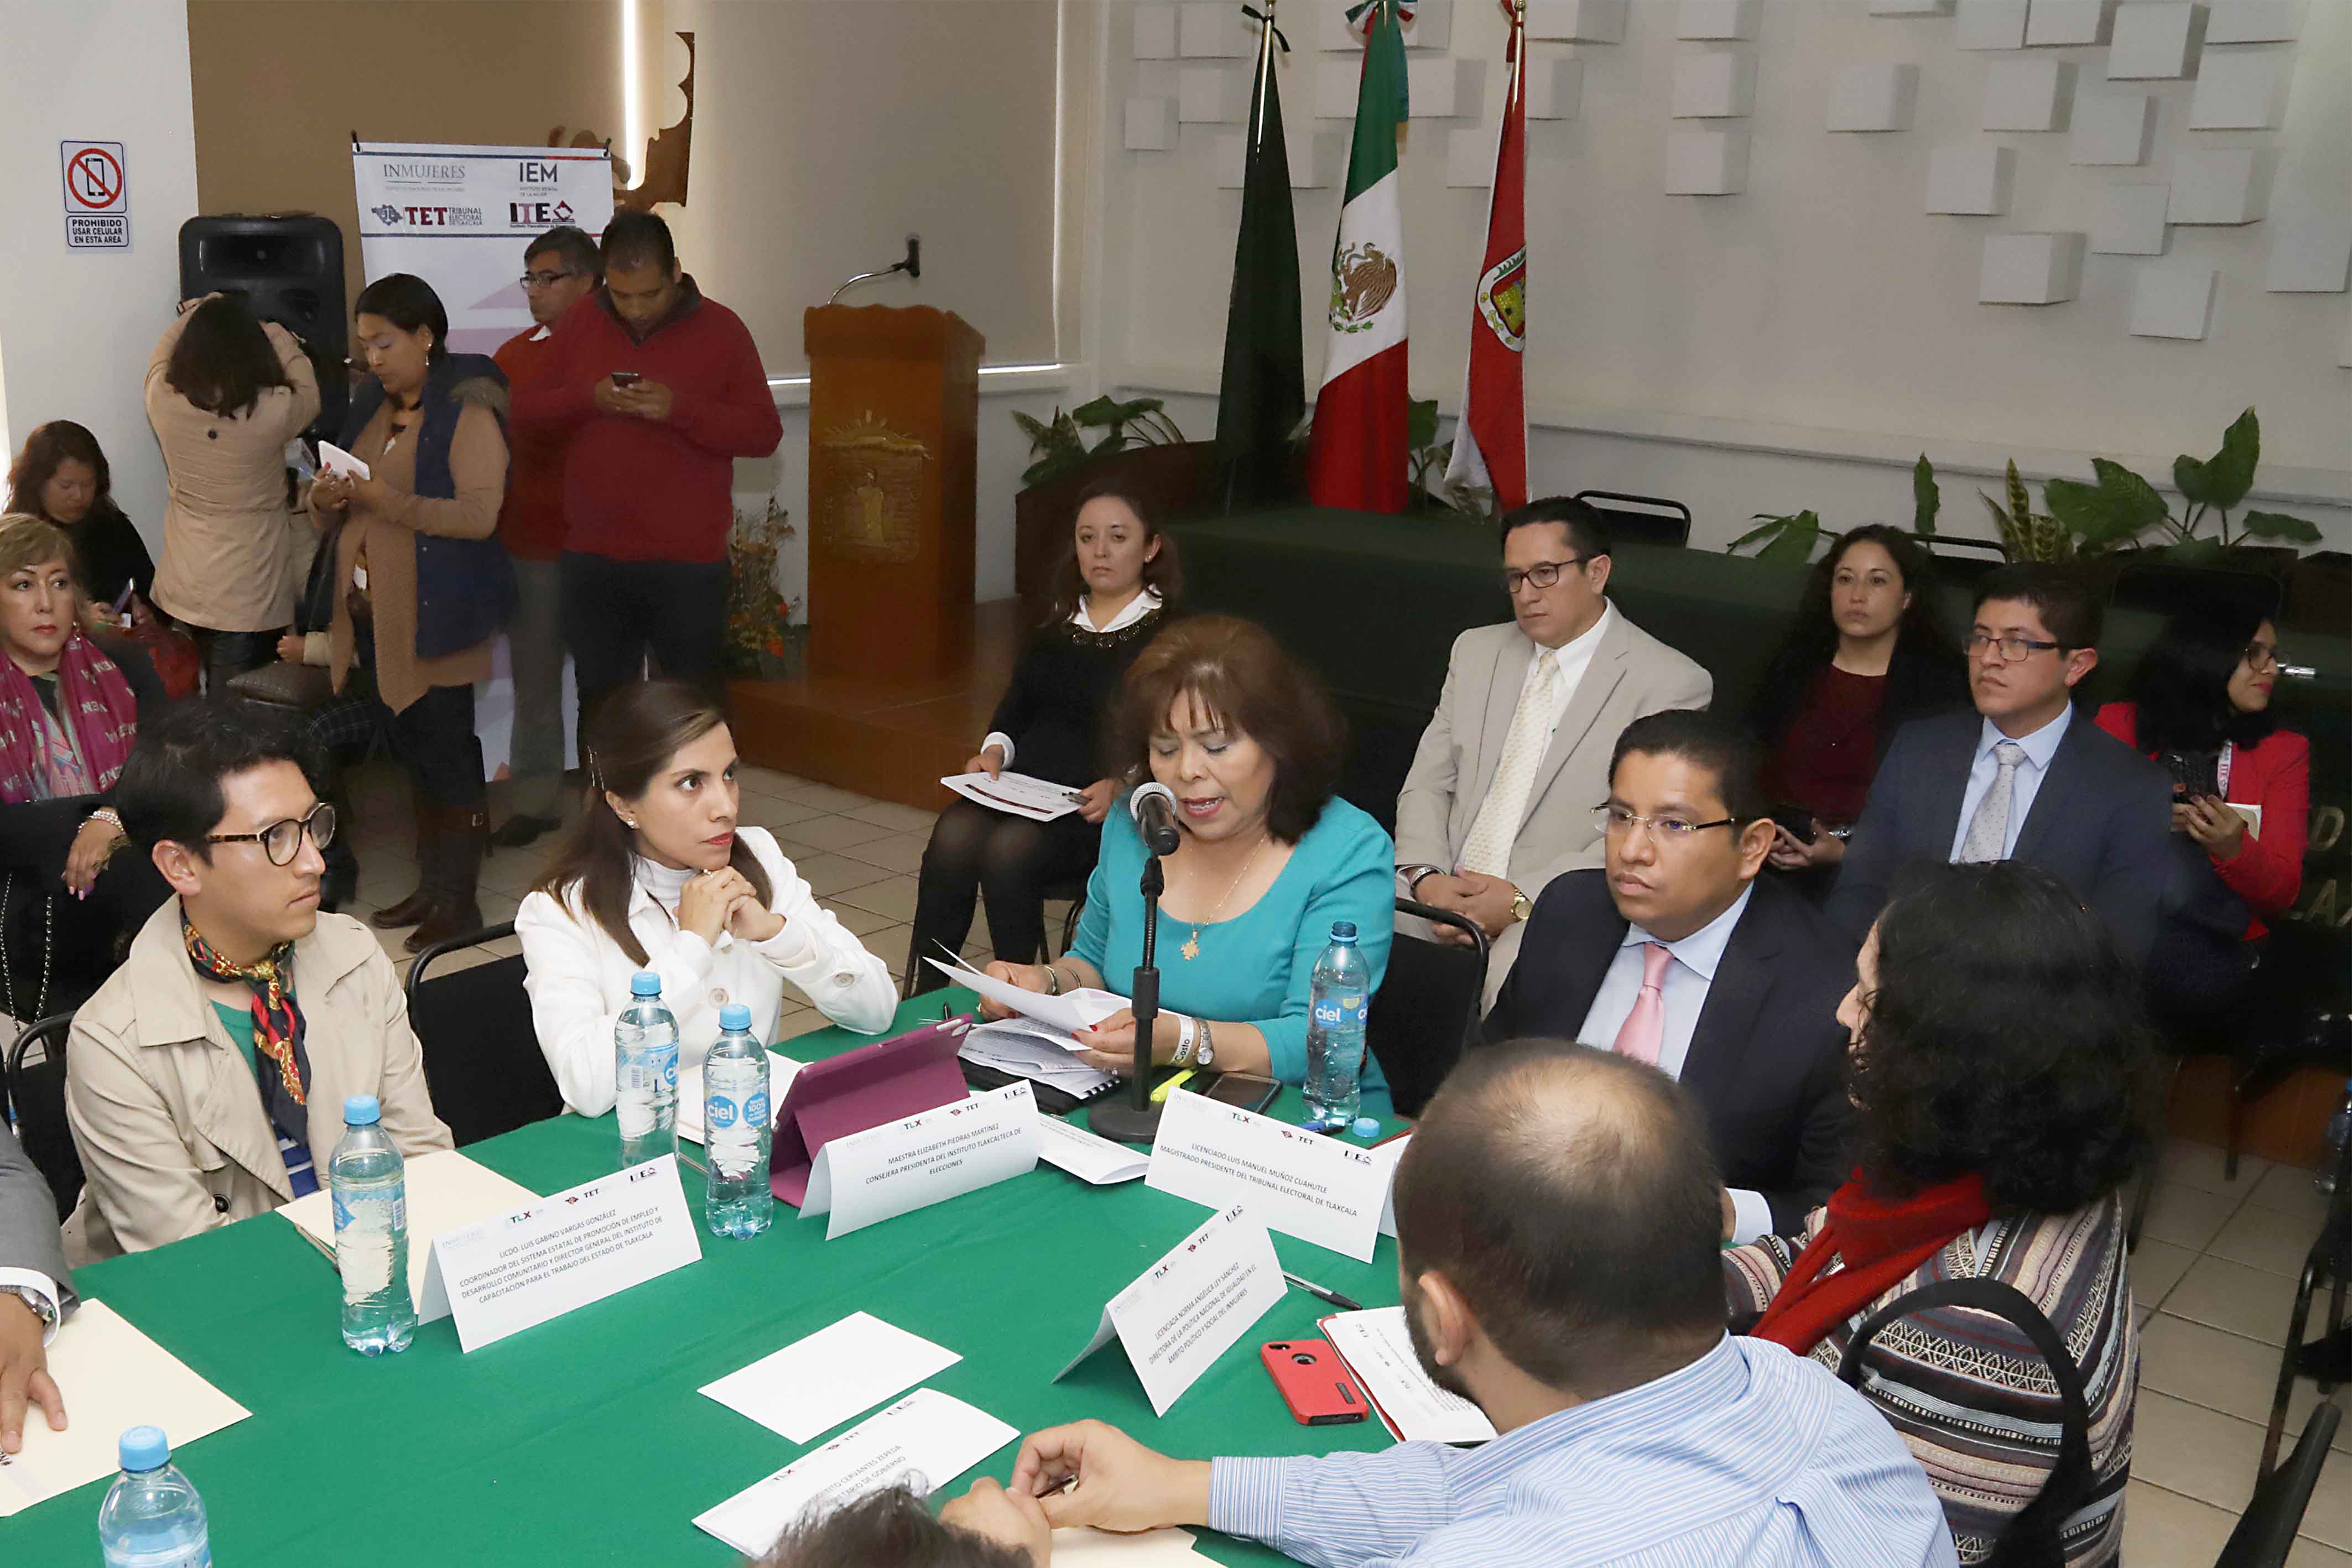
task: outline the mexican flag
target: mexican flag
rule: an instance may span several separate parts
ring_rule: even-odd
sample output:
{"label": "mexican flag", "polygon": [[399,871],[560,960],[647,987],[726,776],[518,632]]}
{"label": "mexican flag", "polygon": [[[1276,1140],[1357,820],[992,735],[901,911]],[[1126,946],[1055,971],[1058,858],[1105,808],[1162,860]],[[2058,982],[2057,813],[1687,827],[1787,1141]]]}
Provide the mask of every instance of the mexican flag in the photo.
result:
{"label": "mexican flag", "polygon": [[1368,33],[1344,203],[1333,251],[1327,360],[1309,442],[1306,472],[1309,499],[1318,506],[1401,512],[1407,499],[1407,334],[1397,141],[1408,111],[1405,58],[1397,0],[1365,0],[1349,17]]}
{"label": "mexican flag", "polygon": [[1502,510],[1517,507],[1528,500],[1527,423],[1523,373],[1526,315],[1524,16],[1515,7],[1507,57],[1507,92],[1500,123],[1485,246],[1475,289],[1461,417],[1444,478],[1446,485],[1490,489]]}
{"label": "mexican flag", "polygon": [[1298,258],[1284,128],[1273,52],[1276,37],[1270,18],[1263,23],[1225,337],[1214,456],[1217,491],[1223,508],[1282,499],[1287,487],[1292,435],[1305,410]]}

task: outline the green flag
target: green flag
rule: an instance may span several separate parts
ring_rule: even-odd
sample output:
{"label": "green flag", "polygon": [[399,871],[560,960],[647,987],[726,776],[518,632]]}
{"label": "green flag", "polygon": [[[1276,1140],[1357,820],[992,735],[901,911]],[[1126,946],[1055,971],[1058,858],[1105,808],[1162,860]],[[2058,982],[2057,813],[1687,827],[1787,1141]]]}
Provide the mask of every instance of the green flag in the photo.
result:
{"label": "green flag", "polygon": [[1226,329],[1214,457],[1216,494],[1223,510],[1286,498],[1290,490],[1288,437],[1303,417],[1305,408],[1298,257],[1274,50],[1280,42],[1268,1],[1263,25],[1250,116],[1242,204]]}

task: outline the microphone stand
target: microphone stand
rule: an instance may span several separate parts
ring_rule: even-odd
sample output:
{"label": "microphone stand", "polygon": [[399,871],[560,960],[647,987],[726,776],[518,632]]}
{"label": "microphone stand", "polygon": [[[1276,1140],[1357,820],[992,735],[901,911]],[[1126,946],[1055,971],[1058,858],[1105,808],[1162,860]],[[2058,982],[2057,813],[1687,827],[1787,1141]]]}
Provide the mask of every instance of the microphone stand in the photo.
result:
{"label": "microphone stand", "polygon": [[1091,1130],[1103,1136],[1129,1143],[1149,1144],[1155,1142],[1162,1106],[1150,1101],[1153,1037],[1159,1008],[1160,974],[1155,963],[1159,899],[1165,887],[1160,858],[1147,847],[1146,862],[1139,884],[1144,909],[1140,961],[1134,970],[1131,989],[1131,1010],[1136,1028],[1129,1103],[1105,1102],[1095,1106],[1088,1118]]}

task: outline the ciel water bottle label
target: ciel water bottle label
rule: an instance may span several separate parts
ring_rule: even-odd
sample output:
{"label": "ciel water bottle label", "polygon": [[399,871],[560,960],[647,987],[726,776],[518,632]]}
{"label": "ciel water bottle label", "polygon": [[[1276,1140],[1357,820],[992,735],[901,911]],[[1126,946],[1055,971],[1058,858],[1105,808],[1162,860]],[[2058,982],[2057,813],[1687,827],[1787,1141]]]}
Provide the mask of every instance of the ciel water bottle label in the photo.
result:
{"label": "ciel water bottle label", "polygon": [[332,1212],[334,1228],[339,1236],[352,1222],[354,1218],[339,1192],[332,1197]]}
{"label": "ciel water bottle label", "polygon": [[766,1093],[755,1093],[745,1102],[744,1119],[747,1124],[755,1127],[765,1126],[770,1117],[770,1099]]}
{"label": "ciel water bottle label", "polygon": [[1340,1003],[1331,1000],[1317,1000],[1313,1006],[1313,1017],[1316,1022],[1328,1026],[1339,1026],[1342,1021],[1342,1008]]}
{"label": "ciel water bottle label", "polygon": [[736,1108],[732,1101],[721,1095],[714,1094],[709,1097],[706,1114],[709,1128],[715,1134],[730,1130],[735,1124],[737,1117]]}

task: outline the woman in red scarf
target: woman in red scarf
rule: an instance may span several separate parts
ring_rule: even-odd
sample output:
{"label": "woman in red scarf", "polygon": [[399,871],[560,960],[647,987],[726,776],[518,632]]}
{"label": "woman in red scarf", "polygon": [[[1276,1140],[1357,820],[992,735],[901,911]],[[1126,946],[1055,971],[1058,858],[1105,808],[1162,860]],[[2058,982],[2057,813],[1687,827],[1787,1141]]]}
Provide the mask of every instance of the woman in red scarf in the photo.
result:
{"label": "woman in red scarf", "polygon": [[[2149,1044],[2137,979],[2102,925],[2050,873],[2019,862],[1939,866],[1885,910],[1857,958],[1857,982],[1838,1010],[1850,1033],[1859,1165],[1795,1241],[1773,1237],[1725,1253],[1732,1315],[1762,1313],[1750,1332],[1835,1369],[1853,1332],[1873,1311],[1934,1281],[1980,1277],[2004,1282],[2029,1297],[2074,1354],[2091,1412],[2092,1500],[2066,1519],[2059,1537],[2068,1568],[2114,1563],[2119,1552],[2138,1355],[2126,1272],[2125,1186],[2146,1150],[2134,1094]],[[2059,1458],[2060,1402],[2042,1358],[2021,1332],[1985,1312],[1949,1306],[1902,1316],[1865,1349],[1862,1387],[1904,1437],[1942,1499],[1963,1563],[1985,1562],[2007,1521],[2034,1498]]]}
{"label": "woman in red scarf", "polygon": [[120,944],[169,893],[143,855],[117,853],[128,841],[106,801],[136,736],[141,701],[124,670],[84,632],[73,547],[61,529],[37,517],[14,513],[0,517],[0,1010],[23,1024],[77,1004],[113,969]]}

